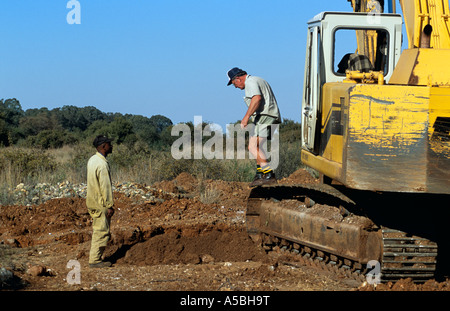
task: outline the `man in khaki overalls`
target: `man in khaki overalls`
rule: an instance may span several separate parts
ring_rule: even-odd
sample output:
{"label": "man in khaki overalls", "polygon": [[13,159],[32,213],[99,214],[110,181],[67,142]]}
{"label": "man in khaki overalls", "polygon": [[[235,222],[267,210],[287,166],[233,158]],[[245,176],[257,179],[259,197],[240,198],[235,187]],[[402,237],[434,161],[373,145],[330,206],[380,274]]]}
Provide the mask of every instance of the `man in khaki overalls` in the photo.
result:
{"label": "man in khaki overalls", "polygon": [[86,203],[89,213],[92,217],[93,221],[93,229],[90,253],[89,258],[89,267],[94,268],[110,267],[112,262],[102,261],[102,255],[111,236],[110,231],[110,220],[114,213],[113,204],[114,204],[109,164],[106,159],[107,155],[111,153],[113,148],[111,142],[112,140],[102,135],[98,135],[94,140],[93,144],[98,151],[89,160],[87,166],[87,192]]}

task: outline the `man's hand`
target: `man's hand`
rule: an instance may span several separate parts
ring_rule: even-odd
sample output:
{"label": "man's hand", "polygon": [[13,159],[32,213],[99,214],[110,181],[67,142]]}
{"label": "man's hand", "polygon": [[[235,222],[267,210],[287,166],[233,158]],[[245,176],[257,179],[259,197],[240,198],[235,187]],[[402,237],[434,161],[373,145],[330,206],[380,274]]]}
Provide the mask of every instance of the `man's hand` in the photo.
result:
{"label": "man's hand", "polygon": [[252,97],[251,102],[246,113],[241,122],[241,128],[244,129],[248,124],[250,118],[253,114],[259,107],[262,100],[262,96],[260,95],[256,95]]}
{"label": "man's hand", "polygon": [[110,208],[108,208],[106,216],[107,218],[111,218],[113,215],[115,211],[112,207]]}
{"label": "man's hand", "polygon": [[241,121],[241,129],[245,129],[248,124],[249,118],[245,116]]}

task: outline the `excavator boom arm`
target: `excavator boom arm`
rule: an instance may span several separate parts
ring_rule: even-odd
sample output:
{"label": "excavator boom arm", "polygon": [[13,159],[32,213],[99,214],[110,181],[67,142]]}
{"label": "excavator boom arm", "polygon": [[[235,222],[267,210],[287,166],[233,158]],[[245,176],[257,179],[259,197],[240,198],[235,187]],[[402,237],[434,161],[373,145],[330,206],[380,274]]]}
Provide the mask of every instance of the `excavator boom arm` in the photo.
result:
{"label": "excavator boom arm", "polygon": [[[450,49],[450,17],[449,4],[448,0],[398,0],[401,6],[405,23],[406,30],[409,46],[409,48],[428,47],[443,49]],[[395,13],[396,9],[396,0],[348,0],[351,4],[354,12],[363,12],[376,14],[385,12],[390,13]]]}
{"label": "excavator boom arm", "polygon": [[[435,48],[446,49],[450,48],[450,39],[449,4],[448,0],[399,0],[401,5],[404,17],[407,35],[408,36],[409,48],[421,47],[421,42],[429,40],[430,42],[430,47]],[[429,35],[432,38],[428,39]]]}

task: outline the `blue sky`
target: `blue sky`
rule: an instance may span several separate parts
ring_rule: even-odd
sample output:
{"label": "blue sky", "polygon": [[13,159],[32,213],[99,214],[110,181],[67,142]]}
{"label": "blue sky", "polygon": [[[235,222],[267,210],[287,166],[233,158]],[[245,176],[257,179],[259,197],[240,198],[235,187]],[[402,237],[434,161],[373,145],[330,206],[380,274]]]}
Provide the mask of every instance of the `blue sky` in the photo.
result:
{"label": "blue sky", "polygon": [[321,11],[352,11],[348,0],[307,1],[303,0],[227,0],[78,0],[81,5],[81,24],[68,24],[66,18],[71,9],[65,8],[69,0],[1,0],[0,5],[0,18],[2,25],[0,29],[0,98],[17,98],[24,109],[46,107],[50,109],[66,105],[93,106],[104,112],[116,112],[149,116],[160,114],[169,118],[175,123],[193,121],[195,116],[202,116],[203,120],[224,126],[241,119],[247,110],[243,100],[243,91],[227,86],[226,70],[236,66],[267,80],[274,90],[283,117],[300,122],[300,116],[307,21]]}

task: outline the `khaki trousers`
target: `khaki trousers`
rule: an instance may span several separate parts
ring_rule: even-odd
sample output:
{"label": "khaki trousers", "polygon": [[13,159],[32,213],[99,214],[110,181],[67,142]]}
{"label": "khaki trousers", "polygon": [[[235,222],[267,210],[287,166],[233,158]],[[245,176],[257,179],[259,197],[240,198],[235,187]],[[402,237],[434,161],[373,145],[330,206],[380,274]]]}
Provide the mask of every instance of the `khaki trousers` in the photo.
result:
{"label": "khaki trousers", "polygon": [[98,208],[94,209],[92,208],[88,208],[88,211],[91,216],[93,220],[93,229],[89,259],[89,264],[93,264],[101,262],[103,253],[111,236],[110,231],[110,218],[106,217],[107,208]]}

